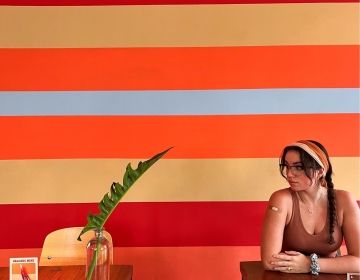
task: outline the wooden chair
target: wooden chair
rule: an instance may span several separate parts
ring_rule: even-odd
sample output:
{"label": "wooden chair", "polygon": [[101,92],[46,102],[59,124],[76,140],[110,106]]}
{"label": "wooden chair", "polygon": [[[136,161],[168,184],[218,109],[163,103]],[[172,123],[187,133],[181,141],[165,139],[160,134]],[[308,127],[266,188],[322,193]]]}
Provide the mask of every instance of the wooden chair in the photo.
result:
{"label": "wooden chair", "polygon": [[[83,228],[81,227],[71,227],[57,230],[49,233],[45,238],[41,254],[39,265],[41,266],[82,265],[86,265],[86,246],[89,240],[93,238],[95,235],[93,231],[89,231],[81,236],[82,241],[78,241],[77,238]],[[110,263],[113,264],[113,249],[112,238],[110,234],[106,231],[104,231],[104,235],[110,243]]]}

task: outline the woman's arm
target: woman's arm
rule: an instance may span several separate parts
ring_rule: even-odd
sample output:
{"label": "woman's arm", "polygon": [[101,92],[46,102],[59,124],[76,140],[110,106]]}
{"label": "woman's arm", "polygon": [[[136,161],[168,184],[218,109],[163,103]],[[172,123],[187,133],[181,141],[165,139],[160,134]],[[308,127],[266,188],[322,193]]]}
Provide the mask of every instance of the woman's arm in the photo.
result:
{"label": "woman's arm", "polygon": [[321,272],[332,273],[360,272],[360,212],[359,207],[357,203],[350,193],[345,191],[337,191],[336,195],[337,197],[337,203],[340,213],[342,217],[342,224],[341,226],[344,236],[348,253],[347,255],[335,258],[320,258],[319,261]]}
{"label": "woman's arm", "polygon": [[289,210],[292,204],[292,200],[290,192],[286,189],[285,189],[274,192],[269,201],[264,220],[263,225],[261,240],[261,257],[264,268],[268,270],[273,270],[271,263],[274,254],[279,254],[282,248],[283,236],[284,230],[286,223],[289,218]]}
{"label": "woman's arm", "polygon": [[[320,267],[320,273],[335,273],[360,272],[360,211],[357,202],[351,197],[350,193],[343,191],[337,191],[336,196],[337,196],[338,214],[338,222],[342,229],[347,248],[348,254],[340,257],[319,258],[318,262]],[[310,258],[298,252],[290,251],[283,254],[277,254],[273,257],[276,259],[273,264],[275,270],[290,273],[302,273],[310,271]],[[287,269],[291,266],[291,270]]]}

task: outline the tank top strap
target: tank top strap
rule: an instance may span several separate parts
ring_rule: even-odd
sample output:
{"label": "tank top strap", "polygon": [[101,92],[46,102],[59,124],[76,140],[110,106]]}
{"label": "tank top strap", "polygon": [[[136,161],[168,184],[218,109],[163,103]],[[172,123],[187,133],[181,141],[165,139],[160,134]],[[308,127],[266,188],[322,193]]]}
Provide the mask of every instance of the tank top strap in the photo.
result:
{"label": "tank top strap", "polygon": [[290,188],[289,187],[289,191],[292,197],[292,212],[290,220],[288,224],[289,225],[295,223],[297,224],[302,221],[298,220],[300,219],[300,214],[299,201],[296,195],[296,194],[297,193]]}

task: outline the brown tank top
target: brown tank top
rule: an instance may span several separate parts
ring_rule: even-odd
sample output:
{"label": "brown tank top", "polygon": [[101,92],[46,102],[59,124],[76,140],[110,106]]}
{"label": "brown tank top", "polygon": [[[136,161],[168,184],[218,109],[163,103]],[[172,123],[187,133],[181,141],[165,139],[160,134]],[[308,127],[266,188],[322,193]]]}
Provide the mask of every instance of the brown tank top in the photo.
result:
{"label": "brown tank top", "polygon": [[321,256],[336,256],[336,252],[340,247],[342,243],[343,237],[341,230],[336,224],[333,236],[335,241],[333,245],[328,243],[329,237],[329,218],[327,221],[323,229],[317,234],[309,234],[306,230],[304,226],[302,221],[300,212],[299,201],[296,194],[293,190],[289,189],[292,196],[293,206],[292,211],[292,215],[288,225],[285,226],[283,240],[282,251],[289,250],[297,251],[302,253],[306,255],[310,255],[311,253],[315,253]]}

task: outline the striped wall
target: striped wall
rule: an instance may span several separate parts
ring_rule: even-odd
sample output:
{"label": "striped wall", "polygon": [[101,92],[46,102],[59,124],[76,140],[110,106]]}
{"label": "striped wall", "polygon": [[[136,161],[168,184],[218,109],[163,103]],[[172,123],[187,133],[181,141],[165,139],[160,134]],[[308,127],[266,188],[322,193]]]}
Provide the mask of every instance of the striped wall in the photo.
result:
{"label": "striped wall", "polygon": [[360,5],[356,1],[226,0],[151,0],[126,1],[122,0],[0,0],[0,211],[2,215],[0,246],[0,266],[8,265],[8,257],[39,255],[46,233],[61,227],[85,225],[88,212],[97,212],[97,204],[113,181],[121,181],[126,164],[145,159],[170,146],[175,147],[142,177],[129,192],[105,227],[112,234],[115,248],[115,262],[134,264],[134,279],[240,279],[239,261],[259,259],[259,236],[267,199],[273,191],[287,186],[278,172],[278,158],[283,146],[297,139],[317,139],[328,148],[335,171],[334,181],[336,186],[349,191],[360,201],[360,110],[359,79]]}

